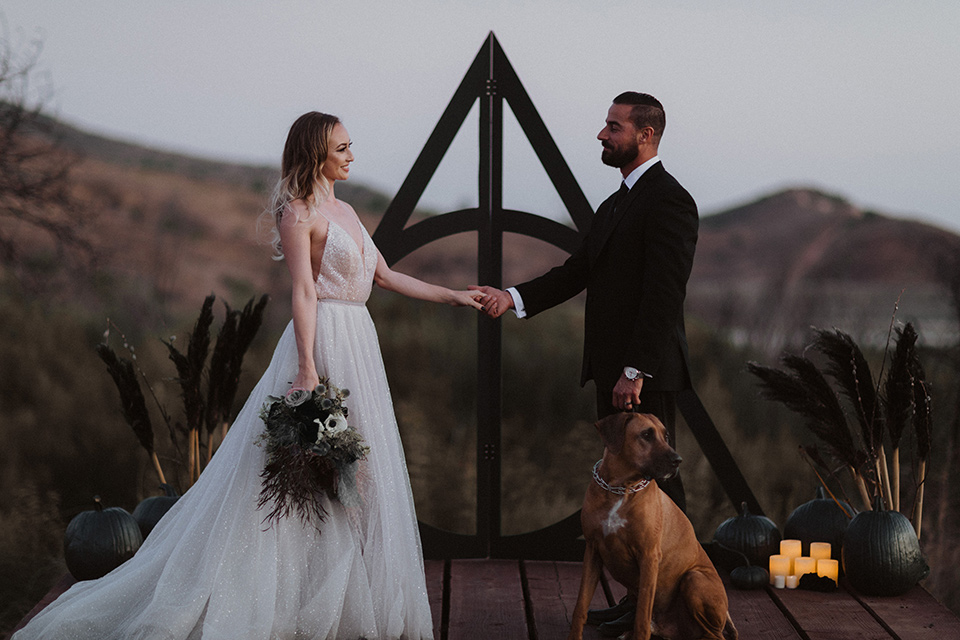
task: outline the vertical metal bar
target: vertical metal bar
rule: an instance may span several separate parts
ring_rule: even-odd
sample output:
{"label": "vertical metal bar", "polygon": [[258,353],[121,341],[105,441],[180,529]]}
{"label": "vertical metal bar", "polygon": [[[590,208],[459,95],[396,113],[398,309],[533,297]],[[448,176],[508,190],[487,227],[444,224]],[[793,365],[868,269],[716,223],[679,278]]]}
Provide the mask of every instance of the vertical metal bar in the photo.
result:
{"label": "vertical metal bar", "polygon": [[[478,433],[477,462],[478,483],[477,490],[477,531],[481,545],[489,557],[496,545],[501,533],[501,467],[500,460],[501,378],[501,322],[482,316],[478,320],[478,406],[477,411]],[[480,95],[479,160],[478,277],[480,283],[500,288],[502,276],[502,100],[497,91],[496,70],[494,64],[494,41],[492,33],[488,39],[489,69],[484,95]]]}

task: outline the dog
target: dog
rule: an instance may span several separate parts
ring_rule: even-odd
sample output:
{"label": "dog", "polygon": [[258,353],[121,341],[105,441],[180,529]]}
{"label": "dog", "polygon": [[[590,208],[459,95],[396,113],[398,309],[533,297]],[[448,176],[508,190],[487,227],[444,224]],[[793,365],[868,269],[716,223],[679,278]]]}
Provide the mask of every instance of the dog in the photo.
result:
{"label": "dog", "polygon": [[594,479],[586,493],[581,514],[582,528],[586,543],[581,582],[568,640],[581,640],[589,608],[603,568],[628,589],[628,598],[637,602],[633,631],[623,635],[638,640],[649,640],[652,634],[670,640],[734,640],[739,636],[729,614],[726,592],[716,570],[700,544],[687,517],[657,485],[657,480],[675,476],[682,459],[667,441],[665,427],[654,415],[625,412],[611,415],[595,423],[605,446],[603,457],[594,469]]}

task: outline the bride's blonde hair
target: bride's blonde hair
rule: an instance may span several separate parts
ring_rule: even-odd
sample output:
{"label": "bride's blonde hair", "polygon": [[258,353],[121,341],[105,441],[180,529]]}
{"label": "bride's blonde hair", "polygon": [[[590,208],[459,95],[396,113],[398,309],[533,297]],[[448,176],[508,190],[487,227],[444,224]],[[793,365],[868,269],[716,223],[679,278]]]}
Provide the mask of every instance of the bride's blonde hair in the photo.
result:
{"label": "bride's blonde hair", "polygon": [[[313,205],[318,205],[328,198],[330,190],[329,180],[320,172],[327,155],[329,138],[334,128],[341,121],[335,116],[314,111],[303,114],[291,125],[282,154],[281,175],[273,191],[268,209],[264,213],[272,222],[271,243],[274,248],[274,259],[283,259],[283,253],[279,230],[280,221],[288,211],[288,205],[296,199],[312,200]],[[315,206],[309,209],[308,220],[315,214]]]}

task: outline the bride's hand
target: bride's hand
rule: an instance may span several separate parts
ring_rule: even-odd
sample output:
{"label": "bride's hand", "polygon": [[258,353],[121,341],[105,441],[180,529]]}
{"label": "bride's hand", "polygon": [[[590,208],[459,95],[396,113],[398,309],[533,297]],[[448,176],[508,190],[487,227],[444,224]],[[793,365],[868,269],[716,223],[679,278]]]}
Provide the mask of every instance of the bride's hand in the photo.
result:
{"label": "bride's hand", "polygon": [[319,383],[319,377],[316,372],[306,373],[299,370],[297,376],[293,382],[288,392],[297,389],[303,389],[307,391],[312,391]]}
{"label": "bride's hand", "polygon": [[480,301],[484,296],[481,291],[473,290],[450,290],[451,295],[450,304],[457,306],[470,306],[483,312],[484,308]]}

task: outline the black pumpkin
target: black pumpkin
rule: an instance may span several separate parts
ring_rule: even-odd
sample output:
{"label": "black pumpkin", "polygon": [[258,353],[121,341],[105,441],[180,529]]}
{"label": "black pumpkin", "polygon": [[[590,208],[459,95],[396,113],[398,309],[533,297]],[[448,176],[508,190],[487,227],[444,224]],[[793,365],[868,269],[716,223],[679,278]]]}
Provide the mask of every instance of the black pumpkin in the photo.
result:
{"label": "black pumpkin", "polygon": [[810,556],[810,542],[826,542],[831,544],[831,554],[834,559],[840,560],[844,534],[854,512],[848,503],[835,501],[827,497],[822,486],[818,489],[816,498],[797,507],[789,516],[784,527],[783,538],[800,540],[802,544],[802,555]]}
{"label": "black pumpkin", "polygon": [[847,527],[842,554],[844,572],[853,587],[862,594],[880,596],[896,596],[907,592],[929,574],[929,568],[922,554],[914,528],[905,516],[895,511],[874,510],[862,512],[854,517]]}
{"label": "black pumpkin", "polygon": [[171,485],[164,483],[159,486],[164,492],[164,496],[151,496],[140,502],[134,510],[132,514],[138,525],[144,540],[159,521],[176,502],[179,498],[179,494]]}
{"label": "black pumpkin", "polygon": [[779,553],[779,544],[781,540],[781,534],[773,521],[766,517],[750,514],[745,501],[741,506],[741,513],[737,516],[726,520],[718,526],[714,535],[714,540],[723,546],[743,553],[751,564],[762,566],[767,565],[770,555]]}
{"label": "black pumpkin", "polygon": [[730,571],[730,580],[732,585],[738,589],[747,590],[752,590],[765,588],[769,582],[769,575],[766,569],[762,567],[753,565],[737,566]]}
{"label": "black pumpkin", "polygon": [[64,540],[64,554],[67,567],[71,574],[78,580],[96,579],[108,573],[133,556],[142,544],[142,533],[130,513],[119,507],[104,508],[99,495],[94,498],[96,509],[79,513],[71,520],[66,529]]}

